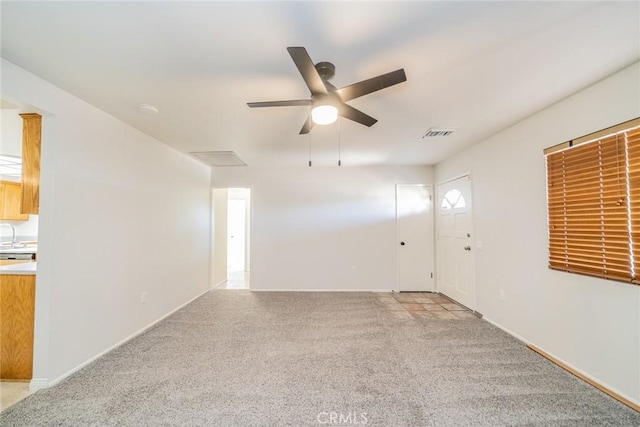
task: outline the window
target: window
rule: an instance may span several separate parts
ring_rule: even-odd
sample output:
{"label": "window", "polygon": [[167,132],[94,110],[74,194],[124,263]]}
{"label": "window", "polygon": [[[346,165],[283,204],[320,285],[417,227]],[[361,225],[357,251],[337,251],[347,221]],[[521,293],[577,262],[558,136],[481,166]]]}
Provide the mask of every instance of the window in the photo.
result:
{"label": "window", "polygon": [[445,194],[441,204],[441,209],[445,210],[457,208],[464,208],[466,205],[465,200],[461,192],[456,189],[452,189]]}
{"label": "window", "polygon": [[549,252],[549,268],[640,284],[640,118],[591,135],[545,150],[547,169],[547,193]]}

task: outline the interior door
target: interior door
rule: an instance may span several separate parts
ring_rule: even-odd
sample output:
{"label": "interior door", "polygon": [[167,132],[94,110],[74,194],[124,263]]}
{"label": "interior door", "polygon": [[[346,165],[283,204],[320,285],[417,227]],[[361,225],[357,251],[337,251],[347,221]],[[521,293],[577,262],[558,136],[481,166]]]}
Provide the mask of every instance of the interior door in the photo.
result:
{"label": "interior door", "polygon": [[471,181],[469,175],[438,185],[436,205],[437,217],[437,279],[438,291],[471,309],[475,309],[473,272],[472,231],[472,216]]}
{"label": "interior door", "polygon": [[396,201],[398,249],[398,291],[434,291],[433,269],[434,261],[433,238],[433,215],[431,187],[426,185],[397,184],[396,189]]}
{"label": "interior door", "polygon": [[246,201],[241,199],[228,199],[228,244],[227,248],[228,256],[228,268],[229,272],[245,271],[245,238],[246,226],[245,222],[246,218]]}

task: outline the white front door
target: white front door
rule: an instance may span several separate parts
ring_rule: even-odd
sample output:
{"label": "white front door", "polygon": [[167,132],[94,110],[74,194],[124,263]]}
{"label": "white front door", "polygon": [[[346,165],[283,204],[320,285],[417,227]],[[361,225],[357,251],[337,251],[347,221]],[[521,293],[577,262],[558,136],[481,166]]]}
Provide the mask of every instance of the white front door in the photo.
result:
{"label": "white front door", "polygon": [[437,219],[437,279],[438,291],[471,309],[475,309],[473,271],[472,232],[472,204],[470,175],[463,177],[438,185],[436,205]]}
{"label": "white front door", "polygon": [[398,291],[434,291],[433,266],[434,262],[433,247],[433,215],[431,191],[431,187],[426,185],[397,184],[396,188],[398,265]]}

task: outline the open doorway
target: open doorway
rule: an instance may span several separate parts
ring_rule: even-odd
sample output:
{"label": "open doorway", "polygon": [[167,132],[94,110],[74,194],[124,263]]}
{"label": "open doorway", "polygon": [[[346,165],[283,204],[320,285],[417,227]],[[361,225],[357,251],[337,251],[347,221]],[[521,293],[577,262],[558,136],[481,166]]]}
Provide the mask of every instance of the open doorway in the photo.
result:
{"label": "open doorway", "polygon": [[[2,142],[0,149],[0,226],[0,265],[3,293],[0,305],[1,321],[12,327],[3,329],[0,339],[0,349],[3,359],[0,375],[0,411],[27,397],[32,391],[46,386],[45,356],[41,342],[48,341],[49,330],[46,322],[39,322],[48,317],[49,301],[46,297],[48,281],[41,279],[46,276],[37,267],[36,259],[38,251],[40,168],[41,163],[40,150],[42,139],[46,140],[48,133],[47,122],[51,117],[46,118],[43,125],[43,112],[34,107],[7,100],[0,93],[0,138]],[[36,274],[38,284],[36,289]]]}
{"label": "open doorway", "polygon": [[249,289],[250,263],[250,205],[251,192],[249,188],[228,188],[228,205],[227,210],[228,214],[227,227],[227,289]]}
{"label": "open doorway", "polygon": [[251,219],[251,190],[246,188],[213,189],[213,261],[212,287],[219,289],[250,289]]}

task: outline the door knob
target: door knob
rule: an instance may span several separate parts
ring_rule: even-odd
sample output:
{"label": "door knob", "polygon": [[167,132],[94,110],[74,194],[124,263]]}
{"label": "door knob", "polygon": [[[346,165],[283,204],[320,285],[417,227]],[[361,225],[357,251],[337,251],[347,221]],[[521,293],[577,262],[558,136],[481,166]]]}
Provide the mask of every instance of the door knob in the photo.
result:
{"label": "door knob", "polygon": [[400,245],[404,246],[405,244],[405,242],[403,241],[399,243],[401,244]]}
{"label": "door knob", "polygon": [[471,247],[469,246],[465,246],[464,249],[466,251],[470,251],[471,249]]}

